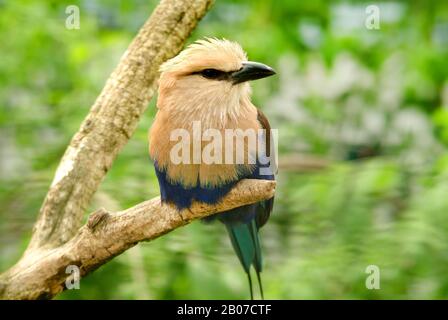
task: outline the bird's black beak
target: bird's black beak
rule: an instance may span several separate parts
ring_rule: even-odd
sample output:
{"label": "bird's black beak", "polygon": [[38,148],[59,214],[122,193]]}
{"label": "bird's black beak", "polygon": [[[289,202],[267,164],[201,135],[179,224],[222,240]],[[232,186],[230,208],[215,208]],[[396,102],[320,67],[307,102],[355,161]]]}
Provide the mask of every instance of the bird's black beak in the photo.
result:
{"label": "bird's black beak", "polygon": [[236,84],[252,80],[255,80],[268,77],[277,73],[270,67],[264,64],[256,62],[248,61],[242,63],[243,67],[239,70],[232,73],[231,77],[233,84]]}

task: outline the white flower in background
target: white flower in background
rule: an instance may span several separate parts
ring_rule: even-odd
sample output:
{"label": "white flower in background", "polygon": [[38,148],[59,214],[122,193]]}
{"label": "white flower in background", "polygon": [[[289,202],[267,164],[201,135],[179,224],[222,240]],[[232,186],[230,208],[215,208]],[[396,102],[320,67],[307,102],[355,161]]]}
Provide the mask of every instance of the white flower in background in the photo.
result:
{"label": "white flower in background", "polygon": [[[333,153],[338,157],[343,157],[344,147],[360,145],[380,145],[386,147],[388,152],[401,154],[404,160],[414,163],[422,163],[442,149],[433,135],[432,122],[425,113],[416,108],[410,109],[403,106],[406,79],[409,72],[402,53],[396,53],[387,58],[376,75],[350,54],[342,52],[335,58],[331,67],[327,68],[320,56],[310,56],[307,65],[301,70],[299,62],[293,55],[287,55],[281,58],[278,65],[279,82],[279,91],[268,100],[265,110],[273,120],[274,127],[276,121],[283,122],[280,143],[291,150],[307,151],[317,142],[328,146],[327,152]],[[434,94],[429,84],[422,89],[422,96]],[[442,93],[444,101],[448,101],[448,93]],[[298,134],[302,139],[297,139]]]}

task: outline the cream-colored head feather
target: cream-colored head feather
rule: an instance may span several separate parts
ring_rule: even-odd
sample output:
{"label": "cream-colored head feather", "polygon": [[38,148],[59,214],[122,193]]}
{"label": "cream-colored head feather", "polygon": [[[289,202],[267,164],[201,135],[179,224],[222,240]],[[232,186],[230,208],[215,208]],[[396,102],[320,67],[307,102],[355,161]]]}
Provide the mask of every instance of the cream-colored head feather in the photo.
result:
{"label": "cream-colored head feather", "polygon": [[225,71],[235,71],[241,68],[241,63],[247,60],[247,55],[238,43],[223,39],[222,40],[215,38],[204,38],[206,39],[199,40],[190,45],[178,55],[164,63],[159,70],[163,73],[168,72],[173,72],[179,75],[198,71],[209,68]]}
{"label": "cream-colored head feather", "polygon": [[242,63],[247,61],[247,56],[239,44],[223,39],[208,38],[194,42],[175,57],[164,63],[160,68],[161,74],[159,86],[158,108],[168,113],[173,117],[172,121],[177,122],[182,121],[186,123],[199,120],[207,127],[224,127],[228,121],[236,121],[243,113],[248,111],[252,112],[256,111],[250,103],[250,83],[243,83],[235,85],[230,81],[220,81],[207,79],[196,73],[206,69],[214,69],[226,72],[236,71],[242,68]]}

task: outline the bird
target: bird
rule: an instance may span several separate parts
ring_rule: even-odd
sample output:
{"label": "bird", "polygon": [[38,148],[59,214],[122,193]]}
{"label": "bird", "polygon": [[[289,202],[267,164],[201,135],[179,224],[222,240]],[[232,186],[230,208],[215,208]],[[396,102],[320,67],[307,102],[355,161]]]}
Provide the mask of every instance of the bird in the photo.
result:
{"label": "bird", "polygon": [[[178,210],[189,209],[194,202],[217,204],[241,179],[256,179],[275,180],[274,160],[271,156],[274,141],[269,122],[265,115],[251,101],[252,91],[250,81],[268,77],[276,74],[274,69],[262,63],[249,61],[246,53],[238,43],[225,39],[205,38],[193,42],[176,56],[161,64],[157,103],[157,112],[149,132],[149,154],[154,166],[159,185],[162,202],[175,206]],[[215,214],[203,220],[207,222],[218,220],[225,225],[233,248],[247,276],[250,292],[250,298],[254,299],[251,271],[251,266],[255,270],[259,287],[260,297],[264,299],[261,277],[263,266],[259,229],[266,224],[273,208],[274,197],[267,200]],[[213,161],[202,159],[208,144],[217,133],[227,143],[215,144],[214,152],[209,153]],[[184,134],[188,137],[181,144],[182,152],[179,151],[179,139],[173,139]],[[256,144],[249,136],[248,132],[256,132]],[[244,155],[237,159],[242,150]],[[228,131],[235,135],[227,136]]]}

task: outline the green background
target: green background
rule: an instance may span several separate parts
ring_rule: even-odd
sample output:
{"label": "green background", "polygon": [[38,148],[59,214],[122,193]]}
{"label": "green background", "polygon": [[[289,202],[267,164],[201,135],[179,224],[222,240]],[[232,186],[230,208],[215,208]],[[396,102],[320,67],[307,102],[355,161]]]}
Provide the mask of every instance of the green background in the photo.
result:
{"label": "green background", "polygon": [[[275,207],[271,220],[261,231],[265,257],[264,285],[266,299],[443,299],[448,297],[448,83],[448,3],[444,1],[396,1],[392,2],[268,0],[264,1],[240,1],[218,0],[190,38],[190,42],[205,36],[223,37],[239,42],[248,53],[250,59],[272,65],[279,75],[253,83],[253,101],[267,114],[273,127],[279,130],[280,169]],[[64,150],[133,37],[156,5],[153,0],[111,1],[2,1],[0,8],[0,271],[4,271],[19,259],[29,240],[32,226]],[[58,299],[227,299],[248,297],[246,278],[231,248],[224,227],[219,224],[207,225],[197,222],[151,242],[143,243],[119,256],[81,281],[81,289],[63,292]],[[156,111],[153,98],[135,133],[117,159],[97,193],[89,211],[101,206],[113,210],[124,209],[158,194],[157,181],[147,153],[147,132]],[[314,162],[324,158],[329,164],[326,168],[310,171],[298,168],[282,171],[282,159],[291,159],[303,154]],[[65,29],[65,7],[79,5],[81,15],[80,30]],[[366,7],[376,3],[380,9],[380,30],[369,30],[365,25]],[[369,264],[380,268],[380,290],[368,290],[365,284]]]}

